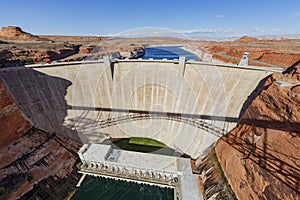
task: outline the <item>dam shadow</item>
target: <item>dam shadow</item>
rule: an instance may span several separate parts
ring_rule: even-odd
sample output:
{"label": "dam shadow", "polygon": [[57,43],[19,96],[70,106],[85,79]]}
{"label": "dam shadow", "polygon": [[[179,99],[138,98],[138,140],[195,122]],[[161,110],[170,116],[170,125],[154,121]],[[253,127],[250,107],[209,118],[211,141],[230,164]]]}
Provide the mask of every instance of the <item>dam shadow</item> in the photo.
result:
{"label": "dam shadow", "polygon": [[11,68],[4,68],[0,70],[0,77],[13,97],[17,105],[20,109],[26,119],[32,123],[35,127],[50,133],[58,134],[66,138],[69,138],[78,142],[81,142],[79,137],[76,131],[69,128],[64,125],[64,121],[67,114],[68,106],[65,97],[67,93],[67,89],[72,85],[71,81],[61,78],[45,74],[33,69],[25,67],[15,67]]}

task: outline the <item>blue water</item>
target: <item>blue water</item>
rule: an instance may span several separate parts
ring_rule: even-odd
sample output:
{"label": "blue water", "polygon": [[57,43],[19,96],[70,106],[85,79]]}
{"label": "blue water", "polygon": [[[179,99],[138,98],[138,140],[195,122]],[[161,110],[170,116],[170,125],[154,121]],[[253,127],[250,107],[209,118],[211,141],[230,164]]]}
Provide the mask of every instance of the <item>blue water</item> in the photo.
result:
{"label": "blue water", "polygon": [[145,59],[153,58],[154,59],[166,59],[168,60],[179,59],[179,55],[180,57],[181,55],[186,57],[186,60],[197,60],[198,62],[199,58],[197,56],[191,53],[180,48],[180,46],[163,46],[161,47],[153,47],[145,48],[145,55],[142,57]]}

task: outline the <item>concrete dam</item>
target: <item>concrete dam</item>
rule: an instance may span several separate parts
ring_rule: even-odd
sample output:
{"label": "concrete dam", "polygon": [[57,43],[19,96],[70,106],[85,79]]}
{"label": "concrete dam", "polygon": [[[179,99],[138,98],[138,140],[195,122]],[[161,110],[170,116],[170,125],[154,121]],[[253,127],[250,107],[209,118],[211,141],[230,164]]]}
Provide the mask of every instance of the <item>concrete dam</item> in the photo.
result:
{"label": "concrete dam", "polygon": [[141,59],[133,60],[110,60],[107,56],[103,60],[93,61],[32,65],[21,67],[0,69],[0,77],[7,87],[26,118],[38,128],[51,132],[55,132],[87,144],[101,143],[109,138],[144,137],[157,140],[196,159],[200,155],[220,137],[228,132],[235,126],[244,102],[262,79],[274,71],[282,71],[282,69],[249,66],[245,67],[233,65],[203,63],[199,61],[186,61],[183,56],[178,60],[145,60]]}

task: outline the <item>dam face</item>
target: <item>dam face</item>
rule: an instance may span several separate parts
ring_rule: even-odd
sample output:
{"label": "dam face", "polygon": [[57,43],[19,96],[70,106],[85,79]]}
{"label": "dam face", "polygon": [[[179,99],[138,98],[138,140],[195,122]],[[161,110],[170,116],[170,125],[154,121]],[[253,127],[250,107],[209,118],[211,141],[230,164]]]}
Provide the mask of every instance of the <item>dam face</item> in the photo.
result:
{"label": "dam face", "polygon": [[198,157],[204,150],[215,142],[221,135],[226,133],[234,127],[244,102],[260,81],[273,71],[263,68],[239,67],[232,65],[217,65],[198,62],[186,62],[182,58],[178,61],[154,60],[127,60],[110,62],[108,58],[95,62],[60,63],[45,65],[35,65],[17,68],[0,69],[0,77],[7,86],[25,116],[38,128],[63,135],[70,138],[80,140],[84,143],[100,143],[110,137],[114,138],[135,137],[146,137],[161,141],[171,147],[187,154],[194,158]]}

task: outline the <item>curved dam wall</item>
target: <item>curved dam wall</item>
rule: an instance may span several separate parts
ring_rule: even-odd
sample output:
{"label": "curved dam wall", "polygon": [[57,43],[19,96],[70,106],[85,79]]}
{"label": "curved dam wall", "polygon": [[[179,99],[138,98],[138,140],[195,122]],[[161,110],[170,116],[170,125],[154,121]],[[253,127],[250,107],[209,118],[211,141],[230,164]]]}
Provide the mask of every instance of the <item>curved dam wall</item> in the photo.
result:
{"label": "curved dam wall", "polygon": [[125,137],[146,137],[158,140],[195,158],[201,154],[207,147],[211,145],[223,134],[233,128],[244,102],[262,78],[266,77],[272,70],[263,68],[239,67],[227,65],[216,65],[197,62],[174,61],[140,60],[116,61],[111,63],[107,58],[98,62],[64,63],[45,65],[34,65],[21,68],[10,68],[0,70],[0,76],[7,86],[23,113],[35,126],[48,131],[55,132],[74,139],[80,140],[84,143],[99,143],[110,137],[116,138]]}

